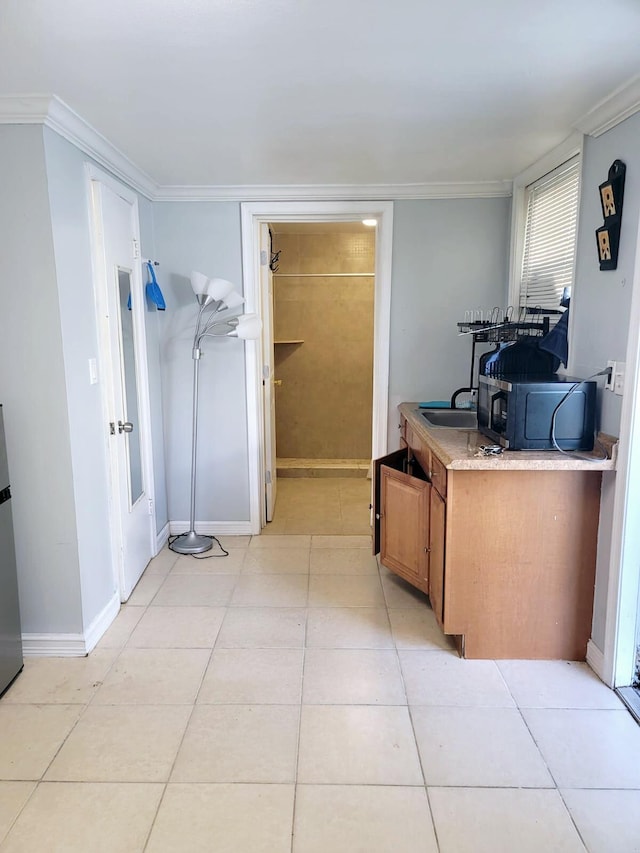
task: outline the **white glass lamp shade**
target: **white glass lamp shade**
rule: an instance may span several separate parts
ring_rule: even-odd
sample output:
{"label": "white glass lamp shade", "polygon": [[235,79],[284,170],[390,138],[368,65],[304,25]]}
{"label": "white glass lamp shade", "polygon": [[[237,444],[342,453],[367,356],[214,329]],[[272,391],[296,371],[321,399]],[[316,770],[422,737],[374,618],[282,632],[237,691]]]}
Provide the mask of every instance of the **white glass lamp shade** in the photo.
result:
{"label": "white glass lamp shade", "polygon": [[262,326],[261,319],[255,314],[246,314],[238,316],[238,325],[232,332],[228,333],[229,336],[236,337],[246,340],[254,340],[260,337]]}
{"label": "white glass lamp shade", "polygon": [[191,271],[191,282],[192,288],[196,296],[203,296],[207,294],[207,287],[209,280],[207,276],[197,271]]}
{"label": "white glass lamp shade", "polygon": [[219,278],[212,278],[207,281],[206,292],[208,296],[217,301],[226,301],[226,297],[234,291],[234,285],[230,281]]}
{"label": "white glass lamp shade", "polygon": [[229,309],[234,309],[239,307],[244,304],[245,300],[240,294],[235,291],[231,291],[230,293],[226,295],[223,299],[224,306]]}

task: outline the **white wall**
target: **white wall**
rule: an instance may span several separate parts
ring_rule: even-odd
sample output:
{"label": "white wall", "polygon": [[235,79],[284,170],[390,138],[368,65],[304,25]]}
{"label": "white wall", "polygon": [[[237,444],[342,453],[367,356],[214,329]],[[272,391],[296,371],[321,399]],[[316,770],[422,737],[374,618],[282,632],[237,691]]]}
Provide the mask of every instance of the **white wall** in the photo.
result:
{"label": "white wall", "polygon": [[[640,112],[599,137],[585,139],[576,274],[572,311],[569,372],[579,376],[588,376],[604,368],[609,359],[625,361],[640,206]],[[600,271],[596,247],[595,229],[603,224],[598,185],[607,179],[608,170],[614,159],[621,159],[627,166],[618,268],[614,271]],[[602,494],[592,640],[602,652],[604,646],[604,637],[615,476],[613,472],[604,474]],[[607,392],[600,392],[601,408],[600,429],[615,436],[619,434],[622,398]]]}
{"label": "white wall", "polygon": [[109,486],[106,447],[106,425],[103,417],[100,384],[89,385],[89,358],[99,358],[92,270],[88,206],[84,168],[85,156],[71,144],[50,129],[44,128],[44,140],[61,323],[76,515],[83,618],[84,628],[88,627],[115,593],[116,583],[112,569],[112,557],[108,522],[109,504]]}
{"label": "white wall", "polygon": [[[165,435],[165,453],[169,514],[170,520],[183,522],[189,518],[193,363],[191,354],[197,307],[189,279],[192,269],[233,281],[240,291],[242,287],[240,209],[239,203],[215,202],[205,203],[167,202],[154,204],[155,239],[167,304],[167,315],[160,317]],[[196,519],[208,522],[249,521],[248,457],[244,367],[244,344],[236,339],[209,340],[205,344],[200,370],[199,450]]]}
{"label": "white wall", "polygon": [[398,445],[398,426],[397,404],[405,401],[448,400],[456,389],[469,385],[472,340],[470,336],[458,337],[457,322],[464,321],[465,310],[505,305],[507,290],[507,265],[509,238],[510,198],[446,200],[398,201],[394,203],[394,221],[391,320],[389,443],[391,449]]}
{"label": "white wall", "polygon": [[0,400],[3,404],[13,499],[13,510],[23,633],[78,633],[83,627],[75,508],[62,334],[49,206],[42,126],[0,126],[0,327]]}

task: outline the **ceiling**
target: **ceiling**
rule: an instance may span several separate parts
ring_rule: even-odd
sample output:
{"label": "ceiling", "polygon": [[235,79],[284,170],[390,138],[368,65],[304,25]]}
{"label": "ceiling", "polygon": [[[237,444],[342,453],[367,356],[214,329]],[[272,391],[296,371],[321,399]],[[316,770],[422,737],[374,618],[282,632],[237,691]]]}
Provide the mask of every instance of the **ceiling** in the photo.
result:
{"label": "ceiling", "polygon": [[188,186],[413,183],[509,180],[569,135],[576,121],[601,100],[640,72],[640,2],[629,0],[448,0],[191,0],[0,0],[0,95],[56,94],[160,185]]}

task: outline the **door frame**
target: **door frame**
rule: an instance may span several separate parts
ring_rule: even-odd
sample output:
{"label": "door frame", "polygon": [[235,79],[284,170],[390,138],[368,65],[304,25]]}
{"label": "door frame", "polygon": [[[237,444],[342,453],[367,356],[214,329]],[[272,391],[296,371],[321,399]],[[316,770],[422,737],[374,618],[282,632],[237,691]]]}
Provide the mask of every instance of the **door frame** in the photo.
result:
{"label": "door frame", "polygon": [[[387,448],[389,380],[390,322],[393,217],[393,201],[355,202],[351,201],[317,201],[313,202],[249,202],[241,204],[241,224],[243,271],[243,291],[246,311],[261,314],[259,223],[280,222],[343,222],[377,218],[375,258],[372,459],[385,455]],[[245,365],[246,377],[249,469],[250,521],[252,534],[259,534],[265,523],[264,497],[265,483],[264,438],[264,410],[262,388],[262,347],[255,346],[252,353],[247,347]]]}
{"label": "door frame", "polygon": [[636,250],[626,356],[625,387],[622,401],[618,457],[616,468],[607,596],[604,646],[601,657],[596,649],[591,649],[594,668],[605,683],[614,688],[629,686],[634,676],[639,604],[640,580],[638,569],[640,562],[640,534],[632,519],[637,516],[640,504],[640,226],[636,239]]}
{"label": "door frame", "polygon": [[132,245],[131,303],[136,349],[136,365],[141,374],[138,378],[138,396],[142,470],[149,504],[149,534],[152,558],[157,551],[155,492],[149,387],[145,316],[145,298],[142,280],[142,259],[140,255],[140,235],[138,197],[135,192],[92,163],[85,163],[85,178],[89,211],[92,274],[96,317],[98,352],[98,375],[104,427],[104,444],[109,486],[108,505],[112,571],[115,584],[122,602],[125,583],[121,526],[120,522],[121,508],[119,498],[119,473],[116,457],[107,426],[114,418],[116,403],[112,372],[113,356],[110,345],[107,315],[107,275],[102,248],[103,236],[98,231],[99,221],[94,202],[93,184],[102,184],[130,204],[132,212],[132,236],[138,247],[138,258],[134,258]]}

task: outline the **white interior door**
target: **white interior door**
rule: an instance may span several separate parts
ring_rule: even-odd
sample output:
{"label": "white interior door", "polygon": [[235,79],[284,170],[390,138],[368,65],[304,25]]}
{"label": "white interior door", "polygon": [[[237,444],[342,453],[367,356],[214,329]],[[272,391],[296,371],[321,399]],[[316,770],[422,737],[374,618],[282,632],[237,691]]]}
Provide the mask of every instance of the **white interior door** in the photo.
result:
{"label": "white interior door", "polygon": [[154,528],[150,458],[150,437],[147,417],[148,401],[143,392],[148,386],[144,326],[144,303],[138,244],[137,206],[102,182],[92,181],[93,208],[97,227],[97,249],[98,307],[101,323],[101,371],[108,426],[111,479],[112,539],[122,602],[126,601],[153,554]]}
{"label": "white interior door", "polygon": [[265,450],[265,494],[266,522],[272,521],[275,508],[277,488],[276,463],[276,428],[275,405],[274,348],[274,307],[273,276],[270,266],[270,241],[269,228],[266,223],[260,223],[260,285],[262,297],[263,343],[263,378]]}

